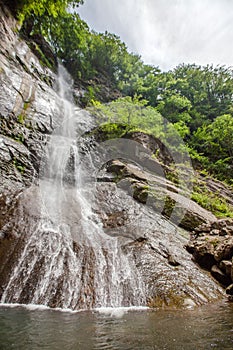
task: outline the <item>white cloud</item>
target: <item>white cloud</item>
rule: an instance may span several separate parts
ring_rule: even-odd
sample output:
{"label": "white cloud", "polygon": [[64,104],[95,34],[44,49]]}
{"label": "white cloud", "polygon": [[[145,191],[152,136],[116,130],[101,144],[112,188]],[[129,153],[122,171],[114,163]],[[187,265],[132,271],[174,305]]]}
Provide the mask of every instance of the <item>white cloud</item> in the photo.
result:
{"label": "white cloud", "polygon": [[151,64],[158,65],[163,69],[169,69],[181,63],[195,63],[203,65],[213,63],[214,65],[221,64],[229,66],[233,65],[233,0],[227,0],[114,0],[85,0],[85,4],[79,8],[79,12],[82,18],[87,21],[91,28],[101,32],[107,30],[120,36],[122,40],[126,43],[130,51],[140,54],[145,62]]}

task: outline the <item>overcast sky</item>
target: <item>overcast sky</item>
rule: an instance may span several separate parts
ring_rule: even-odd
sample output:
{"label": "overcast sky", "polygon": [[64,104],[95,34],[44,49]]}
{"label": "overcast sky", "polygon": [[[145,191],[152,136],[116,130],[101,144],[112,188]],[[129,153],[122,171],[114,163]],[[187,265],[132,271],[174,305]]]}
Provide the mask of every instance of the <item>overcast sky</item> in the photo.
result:
{"label": "overcast sky", "polygon": [[144,62],[158,66],[163,70],[167,70],[176,66],[180,63],[194,63],[205,65],[209,63],[233,66],[233,0],[85,0],[84,5],[80,6],[78,11],[81,17],[89,24],[90,28],[100,32],[108,31],[116,34],[120,36],[121,40],[125,42],[131,52],[137,53],[141,55]]}

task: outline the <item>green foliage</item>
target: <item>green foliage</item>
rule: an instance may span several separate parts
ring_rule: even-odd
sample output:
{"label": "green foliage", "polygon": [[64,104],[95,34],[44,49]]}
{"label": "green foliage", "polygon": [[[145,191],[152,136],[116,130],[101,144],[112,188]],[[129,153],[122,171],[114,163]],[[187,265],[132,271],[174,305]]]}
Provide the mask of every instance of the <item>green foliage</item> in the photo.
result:
{"label": "green foliage", "polygon": [[174,78],[174,85],[170,88],[174,89],[187,98],[195,108],[194,112],[199,113],[207,120],[214,120],[218,115],[230,113],[232,110],[233,77],[232,70],[223,66],[213,67],[213,65],[208,65],[204,67],[194,65],[183,65],[185,64],[179,66],[171,73]]}
{"label": "green foliage", "polygon": [[127,63],[125,61],[129,54],[128,54],[126,46],[120,39],[119,37],[111,33],[105,32],[104,34],[100,34],[94,33],[90,36],[88,56],[87,57],[88,60],[95,69],[95,70],[104,74],[108,76],[115,83],[119,80],[122,75],[124,70]]}
{"label": "green foliage", "polygon": [[99,138],[102,140],[108,140],[122,137],[125,133],[129,131],[129,127],[128,126],[124,124],[108,123],[103,123],[98,130]]}
{"label": "green foliage", "polygon": [[121,74],[118,80],[118,87],[123,94],[133,97],[135,94],[142,95],[144,99],[148,100],[149,104],[153,106],[157,105],[153,102],[156,100],[159,93],[158,78],[160,72],[159,68],[149,65],[145,65],[141,59],[140,56],[132,54],[127,54],[124,59],[124,63]]}
{"label": "green foliage", "polygon": [[21,124],[24,124],[25,120],[25,114],[23,113],[21,114],[19,114],[17,118],[18,118],[18,122]]}
{"label": "green foliage", "polygon": [[99,89],[92,87],[94,86],[89,86],[86,91],[83,98],[82,99],[82,103],[86,106],[93,106],[98,107],[98,101],[96,101],[96,94],[98,90]]}
{"label": "green foliage", "polygon": [[14,167],[22,174],[24,174],[25,170],[25,166],[22,162],[21,164],[21,161],[14,157],[13,162]]}
{"label": "green foliage", "polygon": [[143,100],[140,100],[138,96],[134,96],[134,98],[127,96],[129,97],[120,98],[108,104],[103,105],[99,106],[97,113],[104,117],[110,123],[116,123],[128,125],[131,129],[140,130],[156,135],[157,137],[161,137],[164,133],[163,128],[163,119],[159,112],[153,108],[149,106],[146,107],[147,101]]}
{"label": "green foliage", "polygon": [[173,126],[178,133],[182,139],[184,139],[190,134],[190,130],[189,128],[183,120],[181,120],[173,124]]}
{"label": "green foliage", "polygon": [[[63,63],[68,69],[75,79],[82,77],[88,78],[92,77],[95,71],[91,64],[87,59],[89,47],[88,48],[89,43],[90,35],[89,29],[86,23],[81,20],[77,14],[71,14],[67,13],[52,20],[51,19],[49,29],[46,22],[40,22],[40,28],[45,36],[52,46],[57,56],[61,59]],[[34,29],[38,30],[36,26]]]}
{"label": "green foliage", "polygon": [[57,1],[49,0],[39,0],[41,1],[33,0],[19,0],[16,5],[17,9],[18,17],[21,23],[22,23],[27,19],[33,17],[38,19],[39,18],[43,16],[51,17],[55,18],[59,16],[61,14],[65,13],[68,6],[73,6],[73,7],[77,6],[82,3],[83,3],[83,0],[55,0]]}
{"label": "green foliage", "polygon": [[200,205],[204,208],[210,211],[219,218],[225,217],[229,217],[233,218],[233,207],[227,203],[225,199],[219,196],[219,195],[209,191],[206,189],[200,191],[196,185],[193,193],[191,198]]}
{"label": "green foliage", "polygon": [[[188,160],[188,156],[186,147],[177,131],[181,126],[176,125],[177,129],[175,128],[173,124],[167,122],[157,110],[151,106],[147,106],[147,101],[142,99],[138,96],[133,97],[128,96],[126,97],[120,98],[108,104],[100,104],[95,108],[91,110],[98,120],[100,124],[107,123],[116,125],[117,124],[126,126],[128,132],[143,132],[151,135],[158,140],[167,149],[169,154],[171,154],[171,160],[174,156],[178,163]],[[181,129],[184,133],[185,128]]]}
{"label": "green foliage", "polygon": [[162,115],[172,122],[178,122],[182,121],[184,122],[188,122],[192,119],[189,113],[191,109],[192,105],[190,101],[184,96],[181,96],[177,94],[176,95],[172,95],[167,97],[162,101],[159,103],[157,107],[158,111],[160,111]]}
{"label": "green foliage", "polygon": [[33,47],[30,47],[33,49],[34,53],[36,53],[41,65],[52,69],[53,67],[53,65],[43,52],[39,46],[38,44],[34,43],[33,42]]}
{"label": "green foliage", "polygon": [[21,143],[25,143],[24,142],[25,139],[23,134],[19,134],[16,136],[14,136],[14,138],[17,142]]}
{"label": "green foliage", "polygon": [[215,174],[221,179],[231,179],[233,176],[233,117],[228,114],[217,117],[213,123],[199,127],[197,131],[193,135],[192,144],[198,152],[203,154],[210,160],[206,165],[209,171]]}

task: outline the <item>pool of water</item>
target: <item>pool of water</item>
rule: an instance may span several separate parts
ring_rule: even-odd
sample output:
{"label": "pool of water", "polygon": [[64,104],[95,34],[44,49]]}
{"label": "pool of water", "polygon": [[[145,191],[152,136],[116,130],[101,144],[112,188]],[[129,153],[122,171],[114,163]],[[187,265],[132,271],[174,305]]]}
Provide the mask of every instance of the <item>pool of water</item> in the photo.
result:
{"label": "pool of water", "polygon": [[183,311],[136,309],[102,309],[93,311],[73,312],[40,308],[33,306],[26,307],[22,306],[0,306],[0,350],[14,349],[21,350],[37,350],[46,349],[50,350],[121,349],[126,350],[145,349],[189,349],[194,350],[205,349],[233,349],[233,304],[226,302]]}

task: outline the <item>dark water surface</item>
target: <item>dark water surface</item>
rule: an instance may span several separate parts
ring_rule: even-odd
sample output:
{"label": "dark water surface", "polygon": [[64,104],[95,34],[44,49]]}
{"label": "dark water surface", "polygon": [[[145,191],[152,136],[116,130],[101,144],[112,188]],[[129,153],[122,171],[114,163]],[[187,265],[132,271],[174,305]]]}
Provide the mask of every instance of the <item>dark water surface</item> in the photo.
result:
{"label": "dark water surface", "polygon": [[196,349],[233,349],[233,303],[221,303],[191,310],[179,311],[149,310],[137,310],[124,312],[120,309],[82,312],[74,313],[48,309],[38,309],[31,307],[26,308],[21,306],[13,307],[0,305],[0,350],[14,349],[21,350],[37,350],[46,349],[50,350],[101,349],[140,349],[144,350],[149,349]]}

